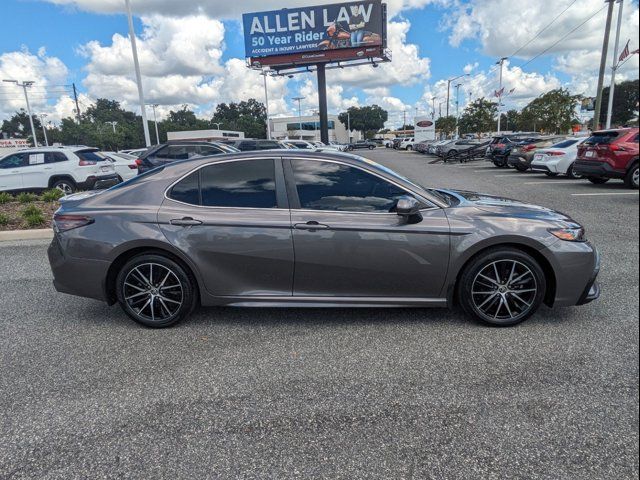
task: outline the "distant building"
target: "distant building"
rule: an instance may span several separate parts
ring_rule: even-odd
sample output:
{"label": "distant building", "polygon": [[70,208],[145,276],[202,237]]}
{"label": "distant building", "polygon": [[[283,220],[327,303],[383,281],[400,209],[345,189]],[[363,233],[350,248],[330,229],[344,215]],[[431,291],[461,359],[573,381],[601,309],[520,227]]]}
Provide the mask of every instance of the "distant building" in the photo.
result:
{"label": "distant building", "polygon": [[[308,141],[320,141],[321,139],[319,116],[290,117],[279,117],[270,119],[270,125],[272,138],[281,140],[284,139],[302,139]],[[340,121],[337,115],[329,115],[329,141],[341,143],[349,143],[350,139],[349,134],[346,128]],[[360,139],[360,132],[351,132],[351,140],[356,141]]]}
{"label": "distant building", "polygon": [[211,141],[234,140],[246,138],[244,132],[229,131],[223,130],[197,130],[193,131],[168,132],[167,137],[169,141],[183,140],[198,141]]}

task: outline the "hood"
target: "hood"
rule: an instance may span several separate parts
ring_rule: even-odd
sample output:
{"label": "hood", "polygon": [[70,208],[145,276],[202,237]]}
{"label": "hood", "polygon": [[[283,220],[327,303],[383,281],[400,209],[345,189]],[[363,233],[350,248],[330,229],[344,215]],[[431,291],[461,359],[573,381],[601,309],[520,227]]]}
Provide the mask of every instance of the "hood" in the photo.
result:
{"label": "hood", "polygon": [[568,223],[578,225],[572,218],[565,214],[545,207],[527,203],[512,199],[488,194],[467,191],[451,190],[441,190],[441,192],[451,195],[457,198],[459,202],[459,206],[473,206],[480,210],[492,215],[514,218],[537,219],[541,220],[567,222]]}

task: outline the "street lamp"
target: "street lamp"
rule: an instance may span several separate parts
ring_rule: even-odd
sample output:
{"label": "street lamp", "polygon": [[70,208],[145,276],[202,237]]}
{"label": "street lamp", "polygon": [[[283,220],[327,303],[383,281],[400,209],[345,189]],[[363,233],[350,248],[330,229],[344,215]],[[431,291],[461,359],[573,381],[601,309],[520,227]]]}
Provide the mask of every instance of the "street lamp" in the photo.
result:
{"label": "street lamp", "polygon": [[220,127],[222,124],[223,123],[211,122],[211,124],[216,126],[218,131],[219,129],[220,131]]}
{"label": "street lamp", "polygon": [[294,97],[293,100],[298,102],[299,123],[299,136],[301,141],[303,139],[302,132],[302,122],[301,105],[301,101],[305,99],[307,97]]}
{"label": "street lamp", "polygon": [[432,109],[431,116],[433,120],[435,117],[435,102],[437,99],[437,97],[433,97],[431,98],[432,104]]}
{"label": "street lamp", "polygon": [[45,146],[49,146],[45,125],[44,119],[48,116],[46,113],[43,113],[39,115],[39,117],[41,120],[41,124],[42,126],[45,143]]}
{"label": "street lamp", "polygon": [[38,144],[34,125],[27,91],[27,88],[29,88],[36,82],[32,81],[24,81],[21,83],[16,80],[9,79],[5,79],[3,82],[16,84],[15,85],[23,88],[29,119],[34,143],[34,147],[38,147]]}
{"label": "street lamp", "polygon": [[269,101],[267,81],[267,76],[270,74],[268,69],[263,69],[261,73],[264,79],[265,104],[266,112],[267,139],[271,140],[271,132],[270,123],[269,116],[270,118],[269,105]]}
{"label": "street lamp", "polygon": [[158,145],[160,144],[158,126],[156,111],[156,108],[159,107],[159,104],[150,104],[148,105],[152,107],[154,120],[156,139],[156,141]]}
{"label": "street lamp", "polygon": [[112,127],[112,129],[114,134],[116,133],[116,129],[115,128],[118,123],[117,121],[106,121],[105,124],[113,126]]}
{"label": "street lamp", "polygon": [[449,116],[450,98],[450,87],[452,82],[466,76],[470,76],[470,74],[466,73],[461,75],[460,75],[447,80],[447,91],[446,110],[446,114],[447,118]]}

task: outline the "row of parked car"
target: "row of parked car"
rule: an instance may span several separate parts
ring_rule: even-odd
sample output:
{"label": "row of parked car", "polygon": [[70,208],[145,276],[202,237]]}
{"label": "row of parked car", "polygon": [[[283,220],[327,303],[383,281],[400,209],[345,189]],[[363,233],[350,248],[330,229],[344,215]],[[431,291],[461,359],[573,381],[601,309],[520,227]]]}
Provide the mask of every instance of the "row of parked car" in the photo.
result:
{"label": "row of parked car", "polygon": [[638,171],[639,139],[639,128],[623,128],[609,130],[597,131],[587,136],[546,136],[527,134],[506,135],[494,137],[487,150],[487,157],[499,168],[514,168],[521,172],[530,170],[544,173],[551,177],[562,175],[575,179],[585,178],[595,184],[603,184],[612,179],[622,179],[628,187],[638,189],[639,175]]}

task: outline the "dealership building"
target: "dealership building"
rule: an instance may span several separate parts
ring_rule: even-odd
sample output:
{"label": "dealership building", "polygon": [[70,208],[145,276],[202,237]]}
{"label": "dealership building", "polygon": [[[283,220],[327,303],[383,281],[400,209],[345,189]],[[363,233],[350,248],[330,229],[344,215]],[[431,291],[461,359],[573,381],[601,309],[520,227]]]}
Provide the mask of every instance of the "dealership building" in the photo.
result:
{"label": "dealership building", "polygon": [[[314,116],[292,117],[280,117],[270,119],[271,136],[275,139],[302,139],[308,141],[320,141],[321,137],[319,115]],[[356,141],[360,139],[360,132],[351,132],[351,139],[346,127],[341,123],[337,115],[328,115],[329,131],[329,141],[340,143],[349,143],[349,141]]]}

